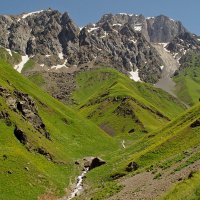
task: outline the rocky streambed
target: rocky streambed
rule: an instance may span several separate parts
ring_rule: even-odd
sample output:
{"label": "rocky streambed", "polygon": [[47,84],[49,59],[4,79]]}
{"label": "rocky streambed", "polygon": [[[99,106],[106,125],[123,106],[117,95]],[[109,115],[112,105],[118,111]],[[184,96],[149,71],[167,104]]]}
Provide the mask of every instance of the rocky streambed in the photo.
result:
{"label": "rocky streambed", "polygon": [[73,186],[69,195],[61,199],[64,200],[70,200],[79,195],[84,191],[83,181],[87,173],[94,168],[98,167],[106,163],[105,161],[100,158],[96,157],[86,157],[79,161],[76,161],[75,163],[76,165],[80,165],[82,168],[83,169],[80,175],[77,177],[75,186],[74,187]]}
{"label": "rocky streambed", "polygon": [[63,200],[70,200],[82,193],[84,189],[83,188],[83,180],[86,174],[89,170],[89,168],[85,168],[82,172],[80,176],[78,176],[76,185],[75,187],[69,196],[69,197],[64,198]]}

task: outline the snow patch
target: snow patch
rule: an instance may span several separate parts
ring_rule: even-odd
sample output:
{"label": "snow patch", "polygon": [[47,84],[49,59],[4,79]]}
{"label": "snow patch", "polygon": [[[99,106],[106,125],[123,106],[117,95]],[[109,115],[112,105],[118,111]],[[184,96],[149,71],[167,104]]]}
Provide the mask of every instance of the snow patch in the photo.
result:
{"label": "snow patch", "polygon": [[50,57],[52,55],[45,55],[45,57]]}
{"label": "snow patch", "polygon": [[137,68],[136,71],[133,71],[133,69],[130,73],[129,71],[130,75],[130,78],[135,81],[138,82],[140,82],[141,81],[139,75],[139,71]]}
{"label": "snow patch", "polygon": [[45,10],[40,10],[42,11],[37,11],[28,13],[23,15],[22,18],[23,19],[27,18],[29,16],[36,14],[38,14],[44,11]]}
{"label": "snow patch", "polygon": [[12,57],[12,53],[10,49],[5,48],[5,49]]}
{"label": "snow patch", "polygon": [[137,43],[137,40],[132,39],[128,40],[132,42],[135,44]]}
{"label": "snow patch", "polygon": [[44,67],[44,64],[40,64],[41,67]]}
{"label": "snow patch", "polygon": [[104,35],[100,37],[101,39],[107,37],[108,35],[109,34],[105,31],[104,30]]}
{"label": "snow patch", "polygon": [[200,41],[200,38],[197,38],[198,41]]}
{"label": "snow patch", "polygon": [[155,17],[146,17],[146,19],[155,19]]}
{"label": "snow patch", "polygon": [[175,58],[177,57],[178,53],[176,53],[172,56]]}
{"label": "snow patch", "polygon": [[165,49],[168,44],[169,43],[167,43],[157,43],[163,46]]}
{"label": "snow patch", "polygon": [[58,56],[60,59],[64,59],[64,56],[62,52],[58,54]]}
{"label": "snow patch", "polygon": [[122,26],[122,24],[118,23],[116,24],[111,25],[113,26]]}
{"label": "snow patch", "polygon": [[164,68],[164,66],[160,66],[160,69],[163,70]]}
{"label": "snow patch", "polygon": [[26,56],[22,56],[22,61],[18,64],[14,66],[14,70],[15,68],[20,74],[24,66],[28,61],[29,59],[28,55],[24,55]]}
{"label": "snow patch", "polygon": [[97,47],[95,48],[99,51],[101,51],[103,50]]}
{"label": "snow patch", "polygon": [[[119,15],[122,15],[131,16],[129,17],[133,16],[133,14],[123,13],[119,13]],[[139,16],[137,15],[135,15],[135,16]]]}
{"label": "snow patch", "polygon": [[89,33],[100,28],[101,27],[92,27],[94,28],[90,28],[87,30]]}
{"label": "snow patch", "polygon": [[166,49],[166,48],[169,43],[158,43],[158,44],[163,46],[164,50],[169,53],[170,53],[170,51]]}
{"label": "snow patch", "polygon": [[142,24],[135,24],[134,29],[136,31],[141,31],[142,29]]}
{"label": "snow patch", "polygon": [[55,70],[60,69],[64,67],[67,68],[66,65],[67,61],[66,59],[64,63],[60,65],[61,64],[54,66],[52,66],[51,69],[57,69]]}
{"label": "snow patch", "polygon": [[180,65],[180,61],[181,57],[177,59],[177,61]]}

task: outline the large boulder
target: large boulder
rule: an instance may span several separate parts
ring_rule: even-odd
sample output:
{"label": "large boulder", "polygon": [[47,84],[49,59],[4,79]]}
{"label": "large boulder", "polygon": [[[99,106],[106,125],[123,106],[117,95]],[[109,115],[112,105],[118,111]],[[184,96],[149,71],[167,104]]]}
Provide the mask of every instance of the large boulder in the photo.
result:
{"label": "large boulder", "polygon": [[23,131],[17,127],[15,127],[14,134],[15,136],[20,142],[21,143],[25,145],[29,142],[28,141],[27,137]]}
{"label": "large boulder", "polygon": [[139,167],[137,163],[132,161],[133,162],[130,162],[126,168],[126,170],[127,172],[136,171],[138,168]]}
{"label": "large boulder", "polygon": [[100,158],[96,157],[87,157],[83,159],[83,162],[84,168],[89,168],[90,171],[92,169],[98,167],[106,163],[105,161]]}
{"label": "large boulder", "polygon": [[200,126],[200,119],[197,120],[190,125],[191,128],[196,128],[194,127]]}

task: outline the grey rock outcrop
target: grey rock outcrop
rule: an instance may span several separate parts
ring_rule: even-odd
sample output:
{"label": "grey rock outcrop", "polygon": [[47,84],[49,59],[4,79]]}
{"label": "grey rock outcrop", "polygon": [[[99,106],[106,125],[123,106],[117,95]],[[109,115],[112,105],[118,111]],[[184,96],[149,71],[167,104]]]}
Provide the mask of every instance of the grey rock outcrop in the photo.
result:
{"label": "grey rock outcrop", "polygon": [[37,130],[48,139],[50,139],[50,135],[48,131],[46,129],[45,125],[40,117],[38,112],[37,107],[34,101],[29,95],[16,90],[12,93],[4,88],[0,86],[0,95],[6,98],[6,102],[7,104],[13,111],[18,112],[27,120],[31,123],[36,130]]}
{"label": "grey rock outcrop", "polygon": [[166,47],[167,51],[168,50],[173,54],[179,54],[179,58],[180,57],[184,55],[185,55],[188,50],[200,50],[200,43],[197,38],[197,36],[192,34],[188,32],[177,35],[173,40],[172,39]]}
{"label": "grey rock outcrop", "polygon": [[[62,14],[57,11],[50,9],[33,13],[24,14],[17,16],[0,16],[0,26],[1,30],[0,37],[0,45],[15,51],[33,56],[39,65],[45,63],[49,68],[54,65],[61,64],[68,67],[74,66],[93,65],[104,65],[113,67],[124,73],[139,69],[139,75],[142,81],[154,83],[161,77],[161,71],[160,67],[163,63],[157,52],[151,44],[151,42],[169,42],[174,39],[177,35],[184,34],[186,30],[181,23],[173,20],[165,16],[146,18],[142,15],[138,15],[118,14],[114,15],[110,14],[105,15],[95,24],[86,25],[81,31],[77,26],[70,18],[67,13]],[[40,66],[35,70],[42,70]],[[66,60],[64,65],[63,59]]]}
{"label": "grey rock outcrop", "polygon": [[53,54],[57,55],[67,48],[67,42],[75,40],[79,31],[79,29],[70,19],[67,13],[62,14],[57,11],[49,10],[38,12],[37,13],[27,14],[16,16],[0,16],[0,26],[1,30],[0,39],[0,45],[1,45],[14,51],[20,52],[22,54],[28,54],[29,56],[38,54],[45,55]]}
{"label": "grey rock outcrop", "polygon": [[7,126],[11,126],[12,124],[11,120],[10,122],[10,117],[8,113],[5,111],[0,111],[0,121],[2,118],[5,122]]}
{"label": "grey rock outcrop", "polygon": [[[42,77],[53,84],[47,84],[46,89],[55,97],[65,102],[69,100],[69,96],[74,88],[74,71],[78,71],[87,66],[91,68],[99,66],[105,66],[112,67],[130,76],[130,71],[138,70],[138,75],[141,81],[153,83],[157,83],[163,76],[162,70],[165,64],[160,53],[155,47],[155,43],[167,43],[161,47],[172,55],[177,63],[183,61],[185,53],[189,49],[196,50],[200,49],[198,38],[187,31],[185,27],[179,22],[162,15],[155,17],[149,17],[147,18],[142,15],[126,14],[105,14],[99,21],[94,24],[89,24],[81,29],[74,23],[67,13],[61,13],[58,11],[49,9],[47,10],[15,16],[0,16],[0,45],[18,52],[23,55],[26,54],[34,60],[34,66],[26,71],[21,71],[27,76],[37,73],[46,74]],[[12,97],[9,98],[10,104],[14,103]],[[70,86],[66,86],[69,81]]]}
{"label": "grey rock outcrop", "polygon": [[183,34],[188,31],[186,29],[181,22],[170,19],[170,18],[163,15],[159,15],[161,16],[154,17],[147,19],[147,31],[151,42],[158,43],[165,43],[169,42],[174,39],[177,35]]}

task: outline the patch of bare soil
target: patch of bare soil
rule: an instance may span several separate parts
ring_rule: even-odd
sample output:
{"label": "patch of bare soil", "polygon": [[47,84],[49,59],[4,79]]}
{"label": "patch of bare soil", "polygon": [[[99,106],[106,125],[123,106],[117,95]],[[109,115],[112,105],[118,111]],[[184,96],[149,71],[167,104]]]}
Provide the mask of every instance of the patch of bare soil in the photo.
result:
{"label": "patch of bare soil", "polygon": [[38,200],[57,200],[57,198],[54,194],[50,193],[45,193],[47,194],[44,194],[38,197]]}
{"label": "patch of bare soil", "polygon": [[118,182],[123,185],[124,185],[124,187],[120,192],[113,196],[107,199],[110,200],[152,200],[156,199],[161,196],[174,184],[184,180],[185,179],[189,176],[191,172],[195,171],[200,170],[200,160],[186,167],[179,171],[175,172],[174,173],[175,166],[172,167],[166,170],[161,170],[156,173],[161,175],[156,178],[155,175],[157,175],[150,172],[144,172],[131,177],[124,179],[122,179]]}

